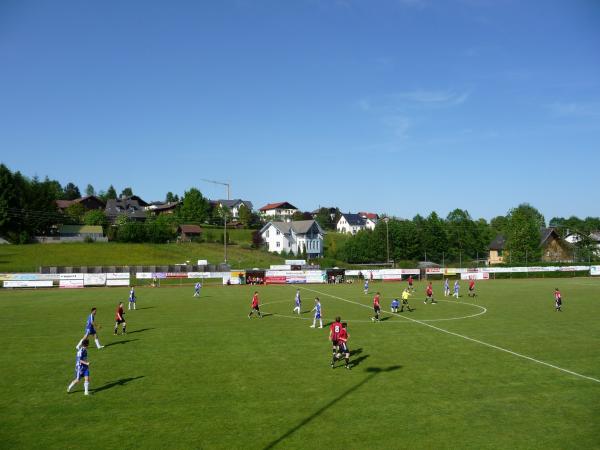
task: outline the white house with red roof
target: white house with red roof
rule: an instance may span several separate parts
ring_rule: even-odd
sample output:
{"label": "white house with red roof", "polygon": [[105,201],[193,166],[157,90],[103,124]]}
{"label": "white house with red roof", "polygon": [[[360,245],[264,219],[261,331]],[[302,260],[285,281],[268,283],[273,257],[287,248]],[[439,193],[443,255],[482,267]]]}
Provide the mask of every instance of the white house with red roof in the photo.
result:
{"label": "white house with red roof", "polygon": [[273,218],[280,218],[284,220],[289,219],[291,220],[291,218],[298,210],[295,206],[288,202],[279,202],[275,203],[270,203],[264,206],[259,209],[260,215],[265,219],[269,220]]}

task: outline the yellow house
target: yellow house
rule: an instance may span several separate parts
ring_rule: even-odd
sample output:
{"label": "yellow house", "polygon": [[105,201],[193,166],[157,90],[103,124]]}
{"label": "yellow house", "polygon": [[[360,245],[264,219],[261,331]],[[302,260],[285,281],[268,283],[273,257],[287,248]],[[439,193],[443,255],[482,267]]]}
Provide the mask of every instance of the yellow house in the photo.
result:
{"label": "yellow house", "polygon": [[499,235],[489,244],[489,250],[488,265],[501,264],[504,262],[504,248],[506,240],[504,236]]}

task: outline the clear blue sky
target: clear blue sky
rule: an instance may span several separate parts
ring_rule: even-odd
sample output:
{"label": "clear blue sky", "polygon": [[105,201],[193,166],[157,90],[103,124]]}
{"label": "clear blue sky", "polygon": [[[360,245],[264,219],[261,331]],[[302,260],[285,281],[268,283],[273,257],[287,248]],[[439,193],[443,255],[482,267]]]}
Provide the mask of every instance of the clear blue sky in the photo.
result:
{"label": "clear blue sky", "polygon": [[162,200],[168,190],[180,194],[194,185],[211,198],[224,197],[224,189],[199,181],[201,177],[232,182],[232,196],[251,200],[257,208],[268,202],[289,201],[305,211],[331,204],[345,211],[367,210],[409,217],[435,210],[444,216],[455,207],[467,209],[473,217],[492,218],[525,201],[534,205],[546,216],[600,216],[600,1],[416,0],[174,1],[37,1],[5,0],[0,3],[0,160],[14,170],[78,184],[82,190],[90,182],[98,191],[113,183],[118,191],[129,185],[146,200]]}

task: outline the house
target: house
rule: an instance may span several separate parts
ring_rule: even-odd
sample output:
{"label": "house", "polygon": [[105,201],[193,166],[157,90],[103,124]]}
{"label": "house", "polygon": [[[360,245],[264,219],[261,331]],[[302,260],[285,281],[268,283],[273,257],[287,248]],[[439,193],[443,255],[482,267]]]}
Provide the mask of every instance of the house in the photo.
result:
{"label": "house", "polygon": [[589,243],[589,247],[596,256],[600,256],[600,231],[593,231],[586,235],[579,233],[568,233],[564,240],[570,244],[575,245],[583,242],[587,248]]}
{"label": "house", "polygon": [[363,217],[358,214],[347,213],[343,213],[338,221],[336,226],[336,230],[340,233],[348,233],[353,235],[357,233],[358,231],[366,229],[366,221]]}
{"label": "house", "polygon": [[338,208],[332,207],[320,207],[310,213],[315,220],[321,210],[326,210],[326,211],[329,215],[331,221],[334,221],[336,216],[338,213]]}
{"label": "house", "polygon": [[178,235],[180,241],[191,242],[195,238],[201,237],[202,231],[201,227],[197,225],[180,225],[177,230]]}
{"label": "house", "polygon": [[378,222],[378,219],[374,218],[365,218],[365,228],[370,230],[374,230]]}
{"label": "house", "polygon": [[504,236],[499,235],[489,244],[489,250],[488,265],[501,264],[504,262],[504,249],[506,240]]}
{"label": "house", "polygon": [[270,203],[260,208],[259,211],[262,217],[267,220],[271,219],[278,218],[286,220],[287,219],[291,220],[291,218],[298,210],[296,207],[288,202],[279,202],[277,203]]}
{"label": "house", "polygon": [[[540,236],[541,260],[544,262],[563,262],[572,261],[573,257],[573,251],[571,245],[560,237],[555,228],[542,228]],[[508,253],[505,249],[506,243],[505,236],[499,235],[489,244],[489,250],[488,265],[499,264],[506,262]]]}
{"label": "house", "polygon": [[105,214],[110,221],[115,222],[116,218],[122,215],[126,215],[128,219],[136,221],[145,221],[147,214],[146,208],[150,205],[137,196],[123,196],[116,199],[109,199],[106,204]]}
{"label": "house", "polygon": [[359,212],[358,215],[359,215],[365,219],[369,219],[378,220],[379,218],[378,214],[374,213],[366,212]]}
{"label": "house", "polygon": [[59,241],[83,241],[87,240],[100,241],[105,241],[107,240],[104,235],[102,226],[82,225],[61,225],[59,228]]}
{"label": "house", "polygon": [[106,206],[104,201],[98,197],[93,195],[91,196],[87,196],[72,200],[57,200],[56,203],[58,208],[60,212],[65,212],[68,207],[74,204],[78,204],[82,205],[85,211],[96,210],[104,210]]}
{"label": "house", "polygon": [[220,207],[227,207],[231,211],[232,219],[239,219],[239,214],[240,208],[248,208],[248,210],[252,212],[253,206],[252,202],[245,200],[240,199],[226,200],[221,199],[214,201],[214,204]]}
{"label": "house", "polygon": [[301,254],[305,251],[308,258],[322,257],[324,248],[323,243],[325,233],[315,220],[303,220],[301,221],[280,222],[270,221],[260,230],[260,234],[267,247],[268,251],[280,253],[284,251],[297,255]]}
{"label": "house", "polygon": [[155,201],[157,202],[152,202],[147,206],[145,207],[146,211],[153,213],[155,215],[167,214],[171,214],[175,213],[176,209],[183,202],[179,201],[171,202],[167,202]]}

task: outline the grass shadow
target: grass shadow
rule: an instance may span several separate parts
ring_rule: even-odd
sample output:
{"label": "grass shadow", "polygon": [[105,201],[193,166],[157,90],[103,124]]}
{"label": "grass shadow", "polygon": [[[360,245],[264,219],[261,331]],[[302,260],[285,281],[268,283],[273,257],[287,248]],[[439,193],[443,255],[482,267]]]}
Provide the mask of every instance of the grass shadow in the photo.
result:
{"label": "grass shadow", "polygon": [[[359,365],[369,357],[371,355],[363,355],[355,359],[352,359],[350,361],[350,365],[351,363],[352,367],[355,367]],[[351,357],[352,358],[352,354]]]}
{"label": "grass shadow", "polygon": [[90,392],[96,393],[99,392],[116,387],[117,386],[123,386],[132,381],[142,378],[144,378],[144,376],[136,376],[138,377],[122,378],[122,379],[111,382],[108,383],[100,387],[94,389],[90,389]]}
{"label": "grass shadow", "polygon": [[154,328],[145,328],[141,329],[128,332],[127,334],[130,335],[136,333],[140,333],[151,330],[156,329]]}
{"label": "grass shadow", "polygon": [[116,345],[124,344],[135,341],[140,340],[138,339],[125,339],[127,340],[123,340],[106,344],[107,345],[104,345],[105,348],[108,347]]}
{"label": "grass shadow", "polygon": [[137,310],[139,310],[152,309],[156,307],[154,306],[149,306],[145,307],[137,308]]}

